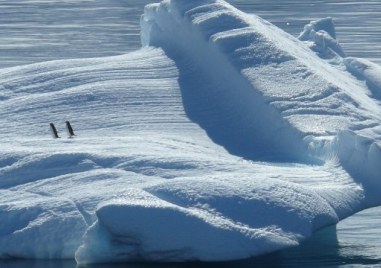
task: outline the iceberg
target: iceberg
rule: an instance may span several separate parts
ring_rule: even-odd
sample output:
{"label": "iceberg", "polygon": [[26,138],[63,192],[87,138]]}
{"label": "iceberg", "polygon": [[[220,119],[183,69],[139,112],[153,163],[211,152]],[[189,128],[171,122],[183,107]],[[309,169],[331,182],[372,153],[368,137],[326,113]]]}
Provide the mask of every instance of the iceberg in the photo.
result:
{"label": "iceberg", "polygon": [[[297,39],[257,16],[245,14],[222,0],[165,0],[160,3],[147,5],[141,19],[142,49],[123,55],[110,57],[53,61],[0,69],[0,118],[2,147],[0,151],[0,258],[33,258],[42,259],[75,258],[79,264],[107,262],[146,261],[174,262],[185,261],[220,261],[242,259],[297,245],[319,229],[334,224],[358,211],[381,204],[381,170],[381,145],[380,66],[365,60],[346,57],[337,41],[332,18],[309,23]],[[66,138],[62,132],[66,121],[70,121],[76,133],[75,138]],[[53,139],[49,136],[49,123],[55,123],[61,138]]]}

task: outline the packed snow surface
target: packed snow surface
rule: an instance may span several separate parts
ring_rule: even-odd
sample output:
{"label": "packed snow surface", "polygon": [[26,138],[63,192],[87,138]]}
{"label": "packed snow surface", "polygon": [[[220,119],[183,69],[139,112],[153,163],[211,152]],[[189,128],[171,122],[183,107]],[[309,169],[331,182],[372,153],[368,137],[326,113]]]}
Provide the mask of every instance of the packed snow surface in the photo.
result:
{"label": "packed snow surface", "polygon": [[[147,5],[141,20],[143,49],[116,57],[54,61],[4,69],[0,70],[0,117],[2,146],[0,152],[0,258],[20,257],[29,258],[75,258],[79,263],[146,260],[151,261],[216,261],[246,258],[295,245],[312,234],[315,230],[334,223],[366,207],[380,205],[381,122],[381,67],[363,59],[347,58],[336,39],[332,18],[308,23],[298,40],[258,17],[243,13],[221,0],[173,0]],[[72,123],[76,136],[67,140],[64,128],[67,119]],[[53,139],[49,134],[49,123],[54,123],[61,138]]]}

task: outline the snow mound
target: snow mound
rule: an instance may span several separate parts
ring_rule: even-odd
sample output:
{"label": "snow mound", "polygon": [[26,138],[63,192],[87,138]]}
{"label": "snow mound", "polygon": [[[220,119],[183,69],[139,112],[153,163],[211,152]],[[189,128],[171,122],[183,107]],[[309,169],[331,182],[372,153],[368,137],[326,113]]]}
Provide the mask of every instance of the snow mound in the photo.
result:
{"label": "snow mound", "polygon": [[365,81],[372,93],[372,96],[378,99],[381,99],[381,66],[371,62],[369,60],[349,57],[344,59],[344,62],[348,70],[360,79]]}
{"label": "snow mound", "polygon": [[[280,180],[256,179],[247,176],[238,180],[225,175],[221,175],[216,178],[184,178],[168,181],[146,188],[143,192],[136,191],[131,195],[120,197],[100,205],[97,210],[98,222],[90,228],[85,236],[85,242],[76,253],[77,261],[81,263],[131,260],[136,261],[146,260],[157,261],[179,261],[190,260],[219,261],[246,258],[288,246],[297,245],[299,239],[310,235],[311,231],[339,220],[335,210],[322,196],[301,185]],[[269,192],[273,193],[269,199]]]}
{"label": "snow mound", "polygon": [[[310,46],[315,33],[322,34],[327,44],[335,38],[331,19],[306,26],[305,42],[294,38],[262,19],[244,14],[225,2],[216,0],[173,0],[147,6],[141,19],[143,48],[135,52],[115,57],[48,62],[0,70],[0,123],[3,127],[0,137],[3,143],[0,154],[0,257],[49,258],[76,258],[78,263],[129,261],[184,261],[195,260],[214,261],[246,258],[297,244],[318,229],[334,223],[364,208],[381,204],[379,192],[381,188],[379,165],[381,160],[380,137],[381,108],[374,89],[380,87],[377,78],[378,67],[367,62],[342,58],[334,46],[319,51]],[[67,140],[63,131],[65,120],[71,121],[77,136]],[[48,128],[50,122],[56,123],[61,139],[51,139]],[[333,59],[321,51],[333,51]]]}

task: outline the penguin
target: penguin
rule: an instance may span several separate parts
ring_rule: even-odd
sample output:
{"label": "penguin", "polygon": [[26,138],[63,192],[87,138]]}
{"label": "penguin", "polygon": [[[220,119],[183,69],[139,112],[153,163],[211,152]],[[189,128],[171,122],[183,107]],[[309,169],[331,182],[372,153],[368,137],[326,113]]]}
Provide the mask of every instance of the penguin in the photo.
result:
{"label": "penguin", "polygon": [[53,138],[61,138],[58,136],[58,132],[56,128],[53,123],[50,123],[50,129],[53,136]]}
{"label": "penguin", "polygon": [[72,136],[75,136],[73,129],[69,121],[66,121],[66,128],[70,139]]}

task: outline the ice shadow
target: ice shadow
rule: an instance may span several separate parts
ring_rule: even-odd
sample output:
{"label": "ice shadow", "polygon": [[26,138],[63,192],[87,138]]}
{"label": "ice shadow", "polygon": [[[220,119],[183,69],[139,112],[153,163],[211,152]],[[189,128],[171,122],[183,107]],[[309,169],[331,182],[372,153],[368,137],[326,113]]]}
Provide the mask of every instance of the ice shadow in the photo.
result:
{"label": "ice shadow", "polygon": [[[202,63],[183,55],[176,49],[165,49],[167,56],[175,62],[179,72],[179,77],[178,81],[181,93],[184,109],[190,120],[200,125],[214,142],[222,146],[230,153],[250,160],[278,162],[291,162],[321,164],[318,160],[307,154],[302,135],[287,122],[243,76],[223,59],[211,56],[207,59],[199,59]],[[212,61],[208,66],[208,61]]]}
{"label": "ice shadow", "polygon": [[[22,268],[26,267],[33,268],[120,268],[246,268],[261,267],[266,268],[281,267],[331,267],[329,268],[356,265],[378,265],[381,261],[380,259],[374,259],[367,256],[361,256],[353,254],[348,254],[348,249],[345,254],[342,253],[346,250],[346,246],[340,245],[337,237],[336,226],[330,226],[316,232],[307,240],[301,243],[301,245],[276,252],[244,260],[227,262],[198,262],[176,263],[137,263],[93,264],[78,266],[74,260],[52,260],[48,261],[36,260],[0,260],[0,267],[5,268]],[[357,249],[351,249],[350,252],[355,253]]]}

